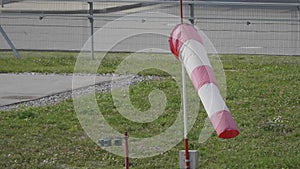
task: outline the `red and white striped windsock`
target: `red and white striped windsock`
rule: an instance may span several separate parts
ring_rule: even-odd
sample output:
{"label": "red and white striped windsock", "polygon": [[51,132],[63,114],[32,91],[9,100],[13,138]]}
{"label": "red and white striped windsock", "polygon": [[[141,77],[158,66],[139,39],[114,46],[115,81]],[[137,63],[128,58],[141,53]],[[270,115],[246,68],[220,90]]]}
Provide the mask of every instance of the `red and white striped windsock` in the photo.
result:
{"label": "red and white striped windsock", "polygon": [[203,45],[203,41],[193,26],[189,24],[178,24],[173,30],[171,34],[169,42],[170,44],[170,48],[175,57],[181,61],[184,65],[187,72],[195,88],[198,92],[198,94],[211,121],[217,133],[220,138],[232,138],[238,135],[239,131],[232,117],[230,112],[223,99],[218,88],[218,86],[212,67],[208,58],[206,49]]}

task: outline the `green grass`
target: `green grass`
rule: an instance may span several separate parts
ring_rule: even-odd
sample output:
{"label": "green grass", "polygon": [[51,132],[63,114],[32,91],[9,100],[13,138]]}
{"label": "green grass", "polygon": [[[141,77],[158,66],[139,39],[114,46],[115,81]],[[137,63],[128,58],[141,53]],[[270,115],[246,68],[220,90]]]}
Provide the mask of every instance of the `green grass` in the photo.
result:
{"label": "green grass", "polygon": [[[41,52],[21,51],[20,54],[22,57],[21,59],[17,59],[12,52],[0,52],[0,73],[5,73],[16,72],[20,73],[25,72],[54,73],[73,73],[75,64],[79,53],[75,52]],[[117,65],[121,62],[123,58],[129,54],[123,53],[111,53],[104,56],[106,56],[101,63],[103,64],[98,68],[98,73],[112,73]],[[92,65],[96,63],[88,57],[87,61],[83,62],[86,64],[90,64]],[[95,53],[96,59],[99,53]]]}
{"label": "green grass", "polygon": [[[199,151],[199,160],[200,168],[289,168],[293,169],[300,168],[300,112],[300,92],[299,88],[300,76],[300,57],[282,56],[235,55],[222,55],[221,59],[225,70],[227,83],[227,103],[239,127],[241,134],[236,138],[228,140],[218,139],[215,133],[205,143],[199,144],[198,139],[206,114],[201,107],[199,115],[193,128],[189,133],[190,147]],[[45,107],[23,107],[16,110],[0,112],[0,168],[99,168],[103,169],[124,168],[124,159],[103,150],[94,143],[84,132],[79,123],[73,107],[73,101],[70,99],[59,104]],[[142,124],[134,123],[121,116],[113,105],[111,93],[97,93],[97,99],[105,117],[113,127],[121,132],[127,129],[132,136],[143,137],[151,137],[151,132],[157,134],[171,125],[180,102],[179,93],[174,92],[175,84],[171,79],[165,78],[165,80],[138,83],[130,88],[131,100],[134,106],[141,110],[147,110],[150,106],[147,98],[152,89],[160,89],[164,91],[168,100],[164,114],[152,123]],[[132,169],[146,169],[160,168],[164,169],[179,168],[178,151],[184,148],[182,142],[168,152],[154,157],[142,159],[130,159]],[[67,55],[71,60],[67,70],[72,73],[76,54],[56,53],[56,62],[60,60],[59,56]],[[0,60],[1,64],[0,72],[11,72],[6,68],[1,67],[4,60],[7,65],[11,64],[14,56],[2,56]],[[120,54],[119,59],[107,60],[109,71],[113,70],[123,54]],[[20,61],[13,61],[19,63],[27,59],[39,58],[44,60],[44,56],[38,57],[34,51],[32,56],[25,57]],[[24,64],[19,71],[29,72],[36,70],[32,67],[28,67]],[[47,66],[43,69],[39,69],[42,73],[46,70],[58,70]],[[55,73],[64,72],[62,68]],[[31,64],[30,59],[27,64]],[[50,59],[51,55],[45,60]]]}
{"label": "green grass", "polygon": [[[20,54],[22,57],[21,59],[17,59],[12,52],[0,52],[0,73],[22,73],[27,72],[50,73],[74,73],[72,72],[81,73],[114,73],[117,67],[125,58],[131,54],[131,53],[95,53],[95,60],[90,60],[90,53],[62,52],[53,52],[21,51]],[[143,73],[146,74],[151,74],[166,75],[162,72],[159,72],[151,70],[148,70]],[[97,72],[91,71],[90,68],[94,68],[95,66],[98,67]],[[77,59],[79,64],[76,70],[74,70]],[[144,54],[140,54],[141,56],[145,56]],[[156,53],[151,55],[157,55]],[[100,60],[101,64],[98,62]]]}
{"label": "green grass", "polygon": [[52,73],[72,73],[73,71],[76,60],[78,53],[64,52],[19,52],[22,57],[21,59],[17,59],[12,53],[13,52],[0,52],[0,66],[1,64],[0,71],[1,73],[18,72],[36,72],[45,73],[43,72]]}

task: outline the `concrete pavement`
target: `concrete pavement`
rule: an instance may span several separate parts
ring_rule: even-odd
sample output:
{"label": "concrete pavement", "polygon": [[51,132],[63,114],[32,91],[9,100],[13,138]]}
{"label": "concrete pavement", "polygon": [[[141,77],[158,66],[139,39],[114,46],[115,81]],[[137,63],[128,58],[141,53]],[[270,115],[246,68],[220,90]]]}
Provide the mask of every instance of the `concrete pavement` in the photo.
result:
{"label": "concrete pavement", "polygon": [[[26,73],[20,74],[0,74],[0,107],[6,105],[37,99],[42,97],[51,95],[72,90],[72,83],[73,75],[46,74]],[[114,80],[119,80],[128,78],[129,76],[124,75],[120,76],[104,75],[97,75],[95,79],[95,84],[105,82],[109,82],[113,79]],[[76,80],[81,82],[76,84],[78,85],[73,89],[77,89],[83,87],[89,86],[94,84],[90,82],[94,75],[80,75],[75,77],[78,79]]]}
{"label": "concrete pavement", "polygon": [[[34,13],[53,14],[57,14],[61,13],[66,14],[78,14],[83,13],[87,14],[89,9],[89,4],[85,1],[32,1],[28,0],[30,1],[18,1],[5,4],[3,8],[0,7],[0,13]],[[130,3],[126,2],[115,3],[109,2],[102,2],[100,3],[94,3],[93,7],[95,13],[105,13],[124,10],[134,8],[140,7],[142,4],[142,2],[134,2]]]}

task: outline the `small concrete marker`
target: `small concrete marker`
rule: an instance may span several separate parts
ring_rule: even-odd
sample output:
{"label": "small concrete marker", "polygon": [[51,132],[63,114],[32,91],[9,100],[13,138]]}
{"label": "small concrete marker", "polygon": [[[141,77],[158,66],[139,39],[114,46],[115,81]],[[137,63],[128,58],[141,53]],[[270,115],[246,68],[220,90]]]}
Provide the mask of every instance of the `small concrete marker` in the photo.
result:
{"label": "small concrete marker", "polygon": [[[190,169],[198,169],[198,151],[196,150],[189,150],[190,167]],[[185,150],[181,150],[179,153],[180,159],[180,169],[185,169],[186,165],[185,167]]]}

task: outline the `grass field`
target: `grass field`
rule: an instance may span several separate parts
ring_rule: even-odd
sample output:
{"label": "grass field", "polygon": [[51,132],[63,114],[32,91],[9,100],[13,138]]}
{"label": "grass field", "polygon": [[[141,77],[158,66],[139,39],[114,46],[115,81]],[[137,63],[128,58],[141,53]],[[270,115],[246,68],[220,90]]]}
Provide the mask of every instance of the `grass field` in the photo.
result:
{"label": "grass field", "polygon": [[[238,137],[228,140],[218,139],[215,133],[204,143],[199,144],[198,139],[206,115],[202,107],[193,129],[189,132],[190,148],[199,151],[199,168],[288,168],[295,169],[300,168],[300,92],[299,88],[300,80],[300,57],[290,56],[233,55],[222,55],[221,59],[225,70],[227,83],[227,96],[226,101],[239,127],[241,133]],[[85,134],[78,121],[71,98],[59,104],[43,107],[22,107],[16,110],[0,112],[0,168],[90,168],[113,169],[124,168],[124,159],[103,150],[99,147]],[[138,83],[131,87],[132,100],[134,105],[143,111],[150,107],[147,101],[147,95],[154,87],[162,90],[172,99],[168,99],[169,108],[165,110],[165,115],[153,124],[134,124],[122,118],[113,105],[111,93],[97,93],[97,102],[105,112],[104,115],[115,128],[122,131],[126,130],[136,136],[143,137],[148,137],[150,132],[157,133],[172,124],[174,120],[173,111],[177,109],[180,102],[180,95],[172,92],[175,85],[169,77],[162,80]],[[37,72],[60,73],[72,73],[76,59],[76,53],[53,52],[22,52],[23,59],[18,60],[8,52],[0,52],[0,72]],[[130,159],[132,169],[168,169],[179,168],[179,150],[183,149],[182,142],[169,151],[154,157],[142,159]],[[108,58],[103,69],[99,70],[98,73],[112,72],[123,55],[115,53]]]}

